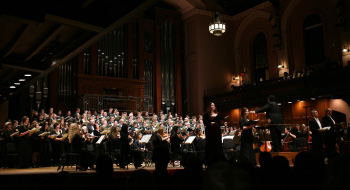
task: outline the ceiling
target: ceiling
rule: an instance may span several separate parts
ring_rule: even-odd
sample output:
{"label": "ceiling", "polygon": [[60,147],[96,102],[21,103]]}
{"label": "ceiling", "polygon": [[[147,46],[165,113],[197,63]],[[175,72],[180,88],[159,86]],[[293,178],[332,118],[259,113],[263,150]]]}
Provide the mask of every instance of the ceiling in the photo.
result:
{"label": "ceiling", "polygon": [[[174,4],[180,4],[185,2],[187,7],[205,8],[205,3],[214,2],[219,3],[231,16],[265,1],[263,0],[165,0],[134,0],[130,1],[110,0],[37,0],[33,1],[25,0],[0,1],[0,101],[7,99],[9,95],[19,93],[37,80],[46,75],[63,62],[58,60],[67,60],[69,55],[86,46],[87,42],[94,40],[96,41],[109,31],[112,26],[118,24],[119,20],[130,18],[156,4],[161,4],[165,2],[180,10],[181,7],[174,6]],[[25,78],[24,74],[30,74],[31,76]],[[23,78],[26,81],[18,81]],[[9,88],[13,86],[17,88]]]}
{"label": "ceiling", "polygon": [[[18,92],[30,83],[35,82],[36,77],[47,75],[51,69],[55,60],[59,60],[65,57],[88,41],[94,38],[105,31],[110,26],[114,23],[123,18],[129,13],[143,6],[148,6],[152,3],[146,3],[146,0],[119,1],[113,0],[37,0],[33,1],[23,0],[13,0],[9,1],[1,1],[0,6],[0,100],[3,100],[10,95]],[[24,74],[31,74],[31,77],[25,77]],[[156,0],[150,0],[155,4]],[[25,81],[19,81],[19,79],[25,79]],[[9,86],[15,86],[14,90]]]}

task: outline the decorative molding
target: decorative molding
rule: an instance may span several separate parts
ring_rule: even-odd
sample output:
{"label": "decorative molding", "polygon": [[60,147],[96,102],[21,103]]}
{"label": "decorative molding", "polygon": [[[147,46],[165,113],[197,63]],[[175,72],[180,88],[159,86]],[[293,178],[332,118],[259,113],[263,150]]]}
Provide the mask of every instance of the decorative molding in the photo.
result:
{"label": "decorative molding", "polygon": [[[195,8],[182,15],[182,19],[185,20],[192,17],[192,16],[196,15],[200,15],[209,17],[213,17],[214,19],[214,12],[209,11]],[[219,13],[221,21],[222,20],[227,20],[232,21],[232,16],[221,14]]]}
{"label": "decorative molding", "polygon": [[268,7],[272,6],[272,4],[268,1],[265,2],[260,4],[252,8],[247,10],[232,17],[232,20],[235,21],[239,19],[243,18],[255,12],[260,11]]}
{"label": "decorative molding", "polygon": [[[268,7],[273,6],[269,1],[267,1],[265,2],[260,4],[254,7],[236,15],[232,16],[221,14],[220,15],[220,19],[222,20],[235,21],[239,19],[243,18],[255,12],[260,11]],[[200,9],[196,8],[195,8],[191,10],[182,15],[182,19],[185,20],[195,15],[201,15],[210,17],[214,17],[214,12]]]}

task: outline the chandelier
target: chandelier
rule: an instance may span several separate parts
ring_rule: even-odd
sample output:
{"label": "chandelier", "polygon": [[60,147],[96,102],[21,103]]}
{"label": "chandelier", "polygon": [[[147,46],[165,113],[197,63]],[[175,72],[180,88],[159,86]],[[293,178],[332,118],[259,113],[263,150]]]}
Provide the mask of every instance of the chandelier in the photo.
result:
{"label": "chandelier", "polygon": [[226,24],[220,21],[219,17],[219,13],[217,12],[215,12],[214,15],[214,22],[212,23],[210,23],[209,28],[209,32],[214,35],[217,36],[221,36],[224,32],[225,34],[226,28]]}

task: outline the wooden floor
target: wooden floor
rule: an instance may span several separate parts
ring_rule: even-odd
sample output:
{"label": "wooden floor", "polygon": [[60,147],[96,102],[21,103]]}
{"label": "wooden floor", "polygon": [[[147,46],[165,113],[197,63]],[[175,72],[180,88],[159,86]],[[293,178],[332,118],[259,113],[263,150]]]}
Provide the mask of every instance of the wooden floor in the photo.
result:
{"label": "wooden floor", "polygon": [[[3,175],[22,175],[41,174],[54,174],[59,172],[63,169],[57,171],[57,167],[41,167],[39,168],[28,168],[24,169],[10,168],[0,168],[0,176]],[[76,167],[74,166],[69,166],[64,168],[64,171],[71,173],[96,173],[95,170],[80,171],[76,171]],[[137,169],[132,165],[129,165],[128,168],[124,169],[120,168],[115,165],[114,166],[114,172],[131,172]],[[183,169],[183,167],[181,166],[175,166],[175,167],[169,164],[168,169],[169,170],[174,170]],[[141,168],[151,171],[154,171],[155,168],[153,163],[153,165],[151,166],[145,166]]]}
{"label": "wooden floor", "polygon": [[[59,172],[58,170],[57,172],[57,167],[42,167],[38,168],[28,168],[24,169],[10,168],[0,168],[0,176],[3,175],[21,175],[42,174],[55,174]],[[292,168],[294,165],[295,156],[296,156],[298,152],[271,152],[272,157],[277,156],[275,155],[285,156],[288,160]],[[114,172],[117,173],[127,173],[136,170],[134,166],[130,164],[127,169],[123,169],[118,167],[119,166],[114,165]],[[74,166],[69,166],[64,168],[64,171],[71,173],[96,173],[95,170],[80,171],[76,171],[76,167]],[[168,166],[168,170],[174,170],[183,169],[183,167],[181,166],[175,166],[175,167],[169,164]],[[145,166],[142,168],[150,171],[154,171],[155,168],[153,163],[153,165],[149,166]],[[256,159],[258,166],[260,166],[259,161],[259,153],[256,153]]]}

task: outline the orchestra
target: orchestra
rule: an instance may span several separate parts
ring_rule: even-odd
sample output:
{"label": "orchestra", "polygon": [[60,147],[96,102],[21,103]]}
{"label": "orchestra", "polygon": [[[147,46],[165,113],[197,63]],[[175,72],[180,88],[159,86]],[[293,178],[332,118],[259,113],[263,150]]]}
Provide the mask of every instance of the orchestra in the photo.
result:
{"label": "orchestra", "polygon": [[[92,146],[95,161],[99,155],[117,151],[121,148],[121,142],[127,141],[128,150],[126,154],[131,154],[143,159],[146,157],[146,153],[155,145],[166,144],[175,152],[180,156],[184,152],[197,150],[196,148],[184,143],[189,136],[195,136],[194,145],[205,138],[206,127],[203,123],[203,117],[199,116],[192,116],[180,117],[177,113],[171,114],[160,113],[160,115],[144,112],[128,113],[123,111],[120,116],[117,108],[111,108],[107,111],[102,110],[98,113],[87,110],[80,114],[79,108],[73,116],[69,111],[64,117],[54,113],[52,108],[49,114],[42,110],[40,113],[35,111],[31,117],[24,117],[20,125],[16,120],[7,122],[1,131],[1,143],[15,143],[21,158],[18,167],[34,167],[59,166],[62,152],[62,144],[68,136],[68,131],[72,124],[77,124],[81,136],[84,140],[85,146]],[[298,138],[304,138],[309,141],[312,133],[304,123],[300,125],[285,125],[285,129],[282,133],[281,143],[283,144],[283,151],[297,151],[296,146],[293,142]],[[253,148],[256,153],[262,150],[267,151],[265,144],[271,142],[270,131],[269,127],[263,130],[255,125],[250,132],[253,138]],[[220,128],[222,138],[232,137],[237,151],[240,150],[242,130],[236,124],[225,121]],[[339,144],[346,139],[348,139],[349,131],[345,124],[345,127],[340,127],[340,132],[335,131],[339,137]],[[146,143],[142,143],[142,137],[148,134],[152,135],[151,140]],[[127,131],[123,133],[126,139],[122,140],[121,134],[122,126],[127,126]],[[131,162],[130,160],[125,160],[121,167]],[[116,157],[114,162],[118,165],[120,160]],[[149,147],[147,143],[154,143]],[[113,145],[112,149],[107,146]],[[9,164],[8,167],[14,167]]]}

